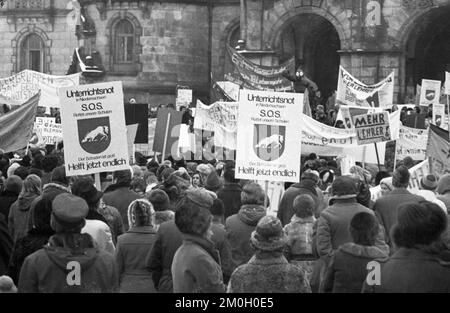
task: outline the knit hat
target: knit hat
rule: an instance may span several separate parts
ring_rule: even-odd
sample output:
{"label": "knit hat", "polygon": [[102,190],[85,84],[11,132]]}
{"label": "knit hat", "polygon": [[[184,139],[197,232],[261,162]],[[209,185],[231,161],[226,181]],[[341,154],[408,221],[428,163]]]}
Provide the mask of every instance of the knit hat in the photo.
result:
{"label": "knit hat", "polygon": [[52,203],[52,221],[56,222],[59,227],[63,230],[70,231],[74,229],[79,229],[83,227],[85,223],[85,217],[89,214],[89,209],[88,205],[85,200],[77,196],[67,193],[62,193],[55,197]]}
{"label": "knit hat", "polygon": [[59,183],[63,185],[68,186],[69,185],[69,181],[66,175],[65,167],[64,166],[60,166],[58,167],[57,167],[52,171],[51,180],[53,182]]}
{"label": "knit hat", "polygon": [[420,182],[422,189],[434,191],[438,186],[438,181],[435,175],[430,174],[423,177],[422,178]]}
{"label": "knit hat", "polygon": [[410,178],[410,173],[407,167],[403,166],[399,166],[394,172],[392,178],[393,186],[395,187],[408,185]]}
{"label": "knit hat", "polygon": [[251,233],[251,242],[255,248],[264,251],[274,251],[282,249],[287,243],[287,238],[285,234],[280,220],[273,216],[267,215],[260,219],[257,225],[255,230]]}
{"label": "knit hat", "polygon": [[19,176],[15,175],[10,175],[6,180],[4,184],[5,191],[9,191],[18,194],[16,195],[20,194],[20,193],[22,189],[22,184],[23,184],[22,180]]}
{"label": "knit hat", "polygon": [[336,178],[334,182],[332,184],[332,192],[333,196],[332,199],[341,200],[342,200],[350,199],[358,197],[357,196],[356,184],[355,179],[349,176],[341,176]]}
{"label": "knit hat", "polygon": [[9,276],[3,275],[4,276],[0,276],[0,293],[17,293],[17,287],[15,286],[13,281]]}
{"label": "knit hat", "polygon": [[152,205],[148,200],[144,199],[137,199],[132,201],[128,207],[128,211],[127,213],[128,219],[128,223],[130,227],[135,226],[154,226],[155,211]]}
{"label": "knit hat", "polygon": [[208,175],[204,185],[205,187],[205,189],[212,191],[216,191],[220,189],[222,187],[222,183],[217,174],[214,170],[213,172],[212,172]]}
{"label": "knit hat", "polygon": [[164,211],[169,210],[170,206],[170,203],[168,195],[164,191],[159,189],[155,189],[150,192],[148,196],[148,200],[152,203],[153,206],[155,211]]}
{"label": "knit hat", "polygon": [[437,193],[440,194],[445,194],[446,192],[450,192],[450,174],[444,174],[439,180],[437,189]]}
{"label": "knit hat", "polygon": [[97,189],[94,185],[91,179],[86,177],[81,177],[83,178],[78,178],[73,184],[71,188],[72,192],[72,194],[80,197],[84,199],[89,206],[97,204],[103,195],[103,192],[97,190]]}

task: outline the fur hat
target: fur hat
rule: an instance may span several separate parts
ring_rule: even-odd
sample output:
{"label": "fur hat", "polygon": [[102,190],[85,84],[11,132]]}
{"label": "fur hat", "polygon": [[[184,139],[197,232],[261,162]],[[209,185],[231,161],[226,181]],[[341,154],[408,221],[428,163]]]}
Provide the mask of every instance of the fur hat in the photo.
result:
{"label": "fur hat", "polygon": [[157,211],[164,211],[169,210],[170,206],[170,201],[168,196],[165,191],[164,191],[160,189],[155,189],[150,192],[148,196],[148,200],[151,202],[156,212]]}
{"label": "fur hat", "polygon": [[423,177],[422,178],[420,182],[421,187],[422,189],[434,191],[438,186],[438,181],[435,175],[430,174]]}
{"label": "fur hat", "polygon": [[152,205],[148,200],[144,199],[137,199],[132,201],[128,207],[128,213],[127,211],[128,221],[130,227],[149,226],[153,226],[156,224],[154,223],[155,217],[155,212]]}
{"label": "fur hat", "polygon": [[264,251],[274,251],[282,249],[286,245],[287,241],[287,237],[284,232],[281,222],[279,219],[273,216],[267,215],[260,219],[257,225],[255,230],[251,233],[251,242],[256,249]]}
{"label": "fur hat", "polygon": [[85,224],[85,219],[89,212],[89,207],[85,200],[75,195],[67,193],[62,193],[55,197],[52,203],[52,221],[56,222],[56,226],[60,227],[54,231],[61,230],[71,231],[74,230],[80,230]]}
{"label": "fur hat", "polygon": [[439,180],[437,189],[437,193],[440,194],[445,194],[446,192],[450,192],[450,174],[444,174]]}
{"label": "fur hat", "polygon": [[355,179],[349,176],[341,176],[336,178],[334,182],[332,184],[332,192],[333,196],[332,199],[339,200],[343,200],[355,198],[357,197],[357,192]]}
{"label": "fur hat", "polygon": [[205,189],[212,191],[216,191],[220,189],[222,187],[222,183],[215,170],[208,175],[204,185]]}

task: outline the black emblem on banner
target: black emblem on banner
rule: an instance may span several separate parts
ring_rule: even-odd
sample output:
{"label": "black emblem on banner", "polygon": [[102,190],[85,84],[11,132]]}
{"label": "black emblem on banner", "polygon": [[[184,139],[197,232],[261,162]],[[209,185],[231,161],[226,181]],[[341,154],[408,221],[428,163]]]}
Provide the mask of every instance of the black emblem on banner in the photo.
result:
{"label": "black emblem on banner", "polygon": [[111,141],[110,126],[110,122],[109,117],[103,117],[99,118],[84,119],[77,120],[78,128],[78,134],[79,142],[82,148],[87,152],[93,154],[98,154],[104,152],[109,146]]}

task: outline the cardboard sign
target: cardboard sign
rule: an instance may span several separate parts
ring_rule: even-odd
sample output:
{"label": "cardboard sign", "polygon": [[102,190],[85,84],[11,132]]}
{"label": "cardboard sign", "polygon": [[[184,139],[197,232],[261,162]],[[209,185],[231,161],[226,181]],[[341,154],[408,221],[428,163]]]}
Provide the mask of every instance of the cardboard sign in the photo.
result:
{"label": "cardboard sign", "polygon": [[66,172],[68,176],[89,174],[103,172],[129,169],[129,158],[127,146],[127,132],[125,122],[122,82],[107,82],[60,89],[60,100],[67,105],[61,106],[61,117],[65,147],[64,152]]}
{"label": "cardboard sign", "polygon": [[55,122],[55,118],[51,117],[36,117],[36,121],[34,126],[34,130],[38,138],[38,143],[41,143],[45,145],[51,145],[55,144],[63,138],[62,133],[62,125]]}
{"label": "cardboard sign", "polygon": [[358,145],[362,145],[386,141],[391,141],[391,133],[390,129],[389,116],[388,112],[384,111],[375,113],[359,115],[353,117],[353,124],[356,130],[356,137]]}
{"label": "cardboard sign", "polygon": [[172,109],[159,109],[157,115],[154,140],[153,141],[153,151],[158,152],[163,154],[163,158],[170,155],[178,155],[178,141],[180,134],[180,126],[182,119],[183,113]]}
{"label": "cardboard sign", "polygon": [[401,126],[400,129],[399,138],[396,142],[396,159],[401,160],[408,156],[415,160],[421,161],[426,159],[426,149],[428,137],[428,133],[425,129],[420,129],[410,128],[405,126]]}
{"label": "cardboard sign", "polygon": [[177,109],[181,107],[190,107],[190,106],[192,102],[192,97],[193,97],[191,89],[179,89],[177,90],[176,107]]}
{"label": "cardboard sign", "polygon": [[423,79],[422,82],[420,96],[420,100],[419,104],[422,106],[427,106],[427,107],[431,104],[439,104],[441,88],[441,83],[440,81],[432,80],[427,80]]}
{"label": "cardboard sign", "polygon": [[445,105],[443,104],[435,104],[437,103],[433,104],[433,116],[432,123],[437,126],[445,129],[447,128],[445,124]]}
{"label": "cardboard sign", "polygon": [[301,136],[301,116],[303,109],[303,95],[298,93],[286,93],[262,91],[241,90],[238,119],[236,163],[236,177],[242,179],[296,182],[300,181],[300,165],[301,145],[298,140]]}

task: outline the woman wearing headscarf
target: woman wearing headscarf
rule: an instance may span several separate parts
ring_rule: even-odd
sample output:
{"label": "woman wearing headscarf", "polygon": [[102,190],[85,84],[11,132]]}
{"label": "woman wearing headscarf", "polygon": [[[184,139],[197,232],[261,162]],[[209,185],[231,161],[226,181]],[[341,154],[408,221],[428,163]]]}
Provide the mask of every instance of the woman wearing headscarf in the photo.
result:
{"label": "woman wearing headscarf", "polygon": [[156,292],[152,279],[151,273],[147,270],[145,261],[148,253],[152,249],[156,239],[155,218],[155,212],[151,203],[145,199],[137,199],[130,203],[128,210],[128,221],[130,228],[126,233],[119,236],[115,256],[120,279],[120,292],[145,293],[152,293]]}
{"label": "woman wearing headscarf", "polygon": [[27,176],[24,181],[21,193],[20,193],[17,201],[13,203],[10,209],[8,220],[8,225],[10,233],[15,243],[19,238],[26,236],[27,232],[30,214],[30,206],[34,199],[41,195],[41,179],[36,175],[32,174]]}
{"label": "woman wearing headscarf", "polygon": [[371,196],[369,183],[371,179],[370,173],[366,170],[359,166],[355,165],[350,168],[350,173],[352,177],[356,180],[357,194],[357,202],[362,205],[368,208],[370,207]]}

